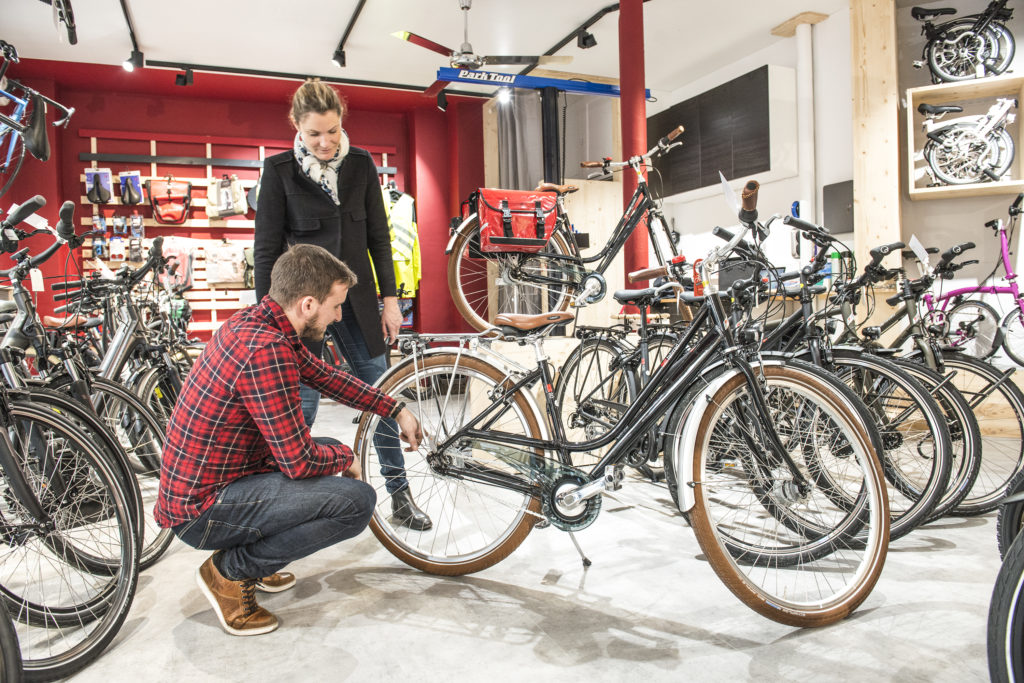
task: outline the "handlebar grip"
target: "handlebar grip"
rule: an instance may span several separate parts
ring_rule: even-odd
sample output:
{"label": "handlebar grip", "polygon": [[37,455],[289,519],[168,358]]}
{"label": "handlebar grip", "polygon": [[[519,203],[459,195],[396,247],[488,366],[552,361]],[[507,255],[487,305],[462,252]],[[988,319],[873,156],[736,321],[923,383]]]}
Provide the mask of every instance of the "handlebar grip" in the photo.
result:
{"label": "handlebar grip", "polygon": [[56,229],[57,234],[66,241],[70,241],[74,236],[74,226],[73,222],[75,206],[74,202],[69,200],[64,202],[59,210],[59,220]]}
{"label": "handlebar grip", "polygon": [[584,161],[579,163],[582,168],[603,168],[603,162],[591,161]]}
{"label": "handlebar grip", "polygon": [[815,232],[824,232],[824,229],[808,221],[792,216],[788,215],[783,217],[783,223],[794,227],[800,230]]}
{"label": "handlebar grip", "polygon": [[53,296],[53,301],[60,301],[73,298],[80,298],[82,292],[81,288],[77,290],[71,291],[58,293]]}
{"label": "handlebar grip", "polygon": [[74,287],[80,287],[84,284],[82,280],[71,280],[71,281],[55,283],[51,285],[51,290],[55,291],[68,289]]}
{"label": "handlebar grip", "polygon": [[712,234],[717,237],[721,238],[723,240],[728,242],[734,238],[734,234],[731,232],[718,226],[717,226],[712,229]]}
{"label": "handlebar grip", "polygon": [[801,274],[801,270],[794,270],[785,272],[777,276],[776,279],[779,282],[784,282],[798,278]]}
{"label": "handlebar grip", "polygon": [[902,298],[902,294],[898,294],[893,296],[886,299],[885,302],[891,306],[894,306],[900,302]]}
{"label": "handlebar grip", "polygon": [[667,275],[669,269],[665,266],[661,266],[657,267],[651,267],[632,272],[627,275],[628,282],[634,282],[648,280]]}
{"label": "handlebar grip", "polygon": [[741,204],[744,211],[752,211],[756,210],[757,202],[757,198],[759,187],[759,183],[755,180],[749,180],[746,184],[741,194]]}
{"label": "handlebar grip", "polygon": [[1010,209],[1017,210],[1021,205],[1023,199],[1024,201],[1024,193],[1020,193],[1016,198],[1012,204]]}
{"label": "handlebar grip", "polygon": [[9,214],[6,220],[2,221],[7,225],[12,227],[24,221],[27,217],[46,205],[46,199],[41,195],[36,195],[18,206],[13,213]]}
{"label": "handlebar grip", "polygon": [[876,266],[880,264],[883,258],[895,250],[904,248],[905,244],[901,242],[895,242],[890,244],[884,245],[871,249],[869,253],[872,259],[871,266]]}
{"label": "handlebar grip", "polygon": [[53,308],[54,314],[66,313],[71,309],[71,305],[64,305]]}
{"label": "handlebar grip", "polygon": [[674,141],[680,135],[684,132],[684,126],[679,125],[665,136],[668,141]]}
{"label": "handlebar grip", "polygon": [[966,267],[972,265],[978,264],[980,261],[976,259],[971,259],[973,260],[968,260],[961,263],[959,267]]}
{"label": "handlebar grip", "polygon": [[150,258],[156,258],[163,259],[162,251],[163,237],[161,236],[155,238],[151,244],[150,253]]}
{"label": "handlebar grip", "polygon": [[975,248],[976,245],[972,242],[966,242],[959,245],[954,246],[942,254],[940,261],[940,264],[946,264],[954,258],[967,250]]}

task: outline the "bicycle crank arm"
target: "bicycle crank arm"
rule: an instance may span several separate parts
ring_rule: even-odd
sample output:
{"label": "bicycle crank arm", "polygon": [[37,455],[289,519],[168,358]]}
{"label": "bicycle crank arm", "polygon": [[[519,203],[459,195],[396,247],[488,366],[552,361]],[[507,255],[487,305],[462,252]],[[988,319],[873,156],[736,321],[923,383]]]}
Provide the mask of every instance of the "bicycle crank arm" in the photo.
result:
{"label": "bicycle crank arm", "polygon": [[615,466],[607,466],[603,477],[594,481],[584,484],[573,490],[559,495],[557,499],[558,503],[568,508],[575,507],[585,500],[591,499],[605,491],[613,491],[621,489],[624,475],[622,468]]}

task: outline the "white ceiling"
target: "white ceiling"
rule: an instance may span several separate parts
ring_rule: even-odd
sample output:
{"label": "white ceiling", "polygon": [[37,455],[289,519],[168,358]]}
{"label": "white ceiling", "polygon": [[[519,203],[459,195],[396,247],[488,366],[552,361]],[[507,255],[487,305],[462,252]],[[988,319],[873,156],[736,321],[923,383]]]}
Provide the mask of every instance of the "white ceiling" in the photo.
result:
{"label": "white ceiling", "polygon": [[[348,66],[338,69],[329,60],[357,4],[355,0],[126,0],[145,59],[407,84],[424,88],[433,83],[438,66],[448,66],[444,57],[389,35],[405,29],[455,49],[462,43],[462,15],[457,0],[368,0],[345,46]],[[725,3],[702,0],[651,0],[644,5],[646,85],[656,94],[672,91],[731,61],[783,39],[770,35],[770,29],[804,10],[831,14],[847,6],[847,0],[733,0]],[[60,44],[50,6],[39,0],[0,0],[0,38],[15,45],[22,57],[118,65],[129,55],[131,44],[119,0],[71,0],[78,29],[78,45]],[[476,54],[542,54],[599,10],[613,3],[609,0],[474,0],[469,17],[469,37]],[[598,46],[581,51],[573,41],[556,53],[574,57],[573,63],[554,67],[571,73],[618,77],[618,12],[609,13],[591,28]],[[515,73],[522,67],[491,67]],[[460,91],[473,88],[458,83]]]}

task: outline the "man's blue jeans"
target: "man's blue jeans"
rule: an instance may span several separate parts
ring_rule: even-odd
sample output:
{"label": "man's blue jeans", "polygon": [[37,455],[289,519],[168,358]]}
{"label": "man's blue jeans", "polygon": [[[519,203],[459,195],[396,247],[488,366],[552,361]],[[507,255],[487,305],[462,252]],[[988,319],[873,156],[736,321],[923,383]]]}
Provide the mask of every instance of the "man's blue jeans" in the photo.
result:
{"label": "man's blue jeans", "polygon": [[[185,543],[198,549],[223,551],[218,563],[227,579],[239,580],[269,576],[294,561],[359,534],[369,523],[377,498],[372,487],[361,481],[340,476],[330,476],[293,480],[278,472],[247,476],[234,481],[220,491],[214,504],[195,519],[175,527],[174,532]],[[316,442],[338,444],[333,438],[317,437]]]}
{"label": "man's blue jeans", "polygon": [[[364,338],[350,304],[346,301],[342,308],[342,320],[332,325],[340,342],[341,351],[355,376],[366,383],[373,384],[386,370],[385,355],[370,357]],[[386,479],[386,490],[392,494],[409,486],[404,469],[404,458],[398,436],[399,431],[396,421],[389,419],[381,419],[378,424],[373,440],[381,465],[381,473]],[[317,390],[300,384],[300,395],[302,402],[302,412],[307,426],[312,427],[318,410],[320,394]],[[323,344],[305,343],[315,356],[320,357]]]}

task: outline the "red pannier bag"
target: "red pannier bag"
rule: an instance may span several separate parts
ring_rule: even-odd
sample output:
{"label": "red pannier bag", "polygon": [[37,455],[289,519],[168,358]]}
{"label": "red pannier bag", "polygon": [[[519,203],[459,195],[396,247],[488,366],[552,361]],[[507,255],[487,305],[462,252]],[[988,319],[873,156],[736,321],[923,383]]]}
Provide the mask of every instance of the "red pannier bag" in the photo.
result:
{"label": "red pannier bag", "polygon": [[153,179],[147,180],[145,185],[147,194],[154,213],[154,219],[163,224],[183,224],[188,217],[191,204],[191,193],[192,187],[190,182],[175,180],[172,176],[168,176],[164,179]]}
{"label": "red pannier bag", "polygon": [[539,252],[545,247],[555,227],[557,215],[556,208],[557,194],[547,192],[521,191],[498,189],[480,189],[477,194],[476,206],[480,231],[480,251],[485,253],[502,252]]}

